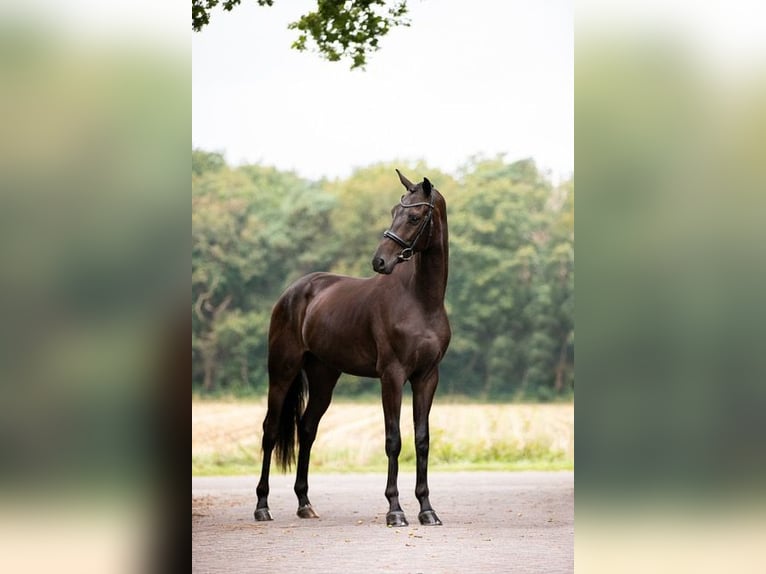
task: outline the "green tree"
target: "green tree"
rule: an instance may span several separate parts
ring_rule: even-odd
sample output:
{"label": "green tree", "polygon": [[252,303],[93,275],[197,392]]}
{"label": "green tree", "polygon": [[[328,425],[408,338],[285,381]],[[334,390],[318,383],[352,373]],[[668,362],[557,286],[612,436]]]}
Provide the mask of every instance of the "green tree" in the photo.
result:
{"label": "green tree", "polygon": [[[390,223],[390,210],[403,192],[394,174],[397,166],[414,180],[427,175],[448,200],[450,232],[450,275],[446,302],[454,336],[441,368],[442,389],[448,392],[487,398],[522,396],[547,400],[568,390],[573,384],[574,338],[574,187],[572,179],[557,186],[529,160],[507,163],[502,157],[471,160],[455,178],[422,164],[385,163],[358,169],[348,178],[313,183],[291,173],[257,165],[229,167],[221,154],[192,149],[193,250],[192,255],[193,385],[206,391],[248,389],[263,393],[266,388],[267,336],[272,306],[288,283],[311,271],[328,271],[355,276],[372,276],[370,260],[382,232]],[[377,381],[346,376],[337,394],[377,392]]]}
{"label": "green tree", "polygon": [[192,148],[192,176],[200,176],[207,172],[219,172],[226,166],[226,162],[222,153],[218,152],[209,152],[199,149]]}
{"label": "green tree", "polygon": [[550,232],[549,245],[544,266],[545,282],[549,287],[554,320],[551,336],[556,342],[556,349],[554,373],[554,392],[559,393],[572,386],[574,382],[574,310],[575,302],[574,279],[574,183],[571,179],[558,186],[560,206],[556,205]]}
{"label": "green tree", "polygon": [[[236,6],[240,4],[242,0],[192,0],[192,30],[199,31],[209,24],[211,11],[220,4],[225,11],[230,11]],[[273,0],[255,0],[261,6],[273,6]]]}
{"label": "green tree", "polygon": [[445,369],[451,373],[447,386],[452,391],[485,397],[533,393],[552,394],[555,390],[555,370],[560,349],[561,330],[569,331],[568,325],[562,325],[559,307],[570,294],[567,290],[550,284],[549,280],[555,276],[556,264],[565,254],[563,248],[551,253],[554,221],[562,228],[556,233],[564,233],[567,221],[560,213],[562,206],[552,185],[530,159],[508,164],[499,157],[491,160],[473,160],[464,169],[459,193],[451,201],[451,276],[448,288],[448,303],[454,333],[450,351],[445,359]]}
{"label": "green tree", "polygon": [[[321,56],[330,61],[350,60],[352,69],[365,66],[369,54],[379,49],[379,40],[393,28],[399,26],[409,26],[409,22],[406,18],[407,10],[407,0],[401,0],[390,2],[383,0],[348,0],[341,2],[334,0],[317,0],[317,9],[303,15],[296,21],[289,24],[288,28],[300,32],[291,47],[300,51],[305,51],[309,42],[313,43]],[[220,4],[224,10],[230,11],[242,1],[240,0],[192,0],[192,27],[194,31],[201,31],[210,21],[211,10]],[[273,6],[273,0],[256,0],[260,6]]]}
{"label": "green tree", "polygon": [[271,307],[287,283],[301,275],[330,264],[329,254],[314,245],[315,239],[328,227],[333,200],[315,184],[288,173],[260,166],[248,165],[233,169],[210,170],[192,178],[193,231],[192,276],[194,381],[207,392],[218,388],[259,387],[265,383],[266,343]]}

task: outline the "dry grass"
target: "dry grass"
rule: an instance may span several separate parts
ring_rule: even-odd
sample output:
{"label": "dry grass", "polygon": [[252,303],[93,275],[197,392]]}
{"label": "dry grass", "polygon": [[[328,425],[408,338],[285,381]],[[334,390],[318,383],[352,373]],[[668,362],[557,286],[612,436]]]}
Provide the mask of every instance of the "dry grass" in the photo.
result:
{"label": "dry grass", "polygon": [[[435,470],[480,469],[573,469],[574,447],[574,404],[513,404],[491,405],[436,403],[432,409],[430,420],[431,436],[430,467]],[[261,426],[266,410],[265,401],[253,402],[192,400],[192,474],[254,474],[259,472],[261,456],[260,450]],[[360,404],[339,401],[332,404],[322,420],[312,453],[311,472],[378,471],[385,469],[383,417],[381,404]],[[411,404],[405,403],[402,410],[402,432],[403,448],[400,458],[401,470],[414,470],[414,454]]]}

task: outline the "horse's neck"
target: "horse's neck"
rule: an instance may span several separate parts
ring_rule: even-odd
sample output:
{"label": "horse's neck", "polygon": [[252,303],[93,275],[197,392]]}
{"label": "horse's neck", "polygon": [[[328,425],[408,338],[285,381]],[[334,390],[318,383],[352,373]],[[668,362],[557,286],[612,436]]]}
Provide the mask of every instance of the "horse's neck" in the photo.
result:
{"label": "horse's neck", "polygon": [[443,309],[448,273],[448,239],[446,222],[435,218],[432,242],[431,246],[425,251],[419,254],[415,262],[415,271],[413,276],[414,288],[420,301],[422,301],[427,311],[438,311]]}

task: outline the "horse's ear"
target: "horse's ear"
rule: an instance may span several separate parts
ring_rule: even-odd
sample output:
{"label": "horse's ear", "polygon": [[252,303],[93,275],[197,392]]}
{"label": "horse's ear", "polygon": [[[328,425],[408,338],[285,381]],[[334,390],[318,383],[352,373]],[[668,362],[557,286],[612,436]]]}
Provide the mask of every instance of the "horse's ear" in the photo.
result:
{"label": "horse's ear", "polygon": [[432,189],[432,185],[430,181],[425,176],[422,184],[422,188],[426,196],[430,196]]}
{"label": "horse's ear", "polygon": [[411,193],[414,189],[414,184],[407,179],[397,168],[396,171],[403,186]]}

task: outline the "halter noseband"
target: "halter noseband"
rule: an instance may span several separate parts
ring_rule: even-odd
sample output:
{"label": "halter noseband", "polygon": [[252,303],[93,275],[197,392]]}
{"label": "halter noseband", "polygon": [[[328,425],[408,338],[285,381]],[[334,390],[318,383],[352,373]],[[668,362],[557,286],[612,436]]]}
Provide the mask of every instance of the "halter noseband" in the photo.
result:
{"label": "halter noseband", "polygon": [[429,210],[415,236],[412,240],[408,242],[389,229],[383,232],[383,237],[390,239],[399,245],[403,248],[397,257],[403,261],[408,261],[414,254],[414,247],[420,238],[427,226],[429,227],[429,238],[431,233],[433,225],[432,217],[434,206],[434,195],[432,192],[430,202],[418,202],[410,204],[403,203],[403,195],[399,203],[402,208],[409,208],[424,205],[428,206]]}

